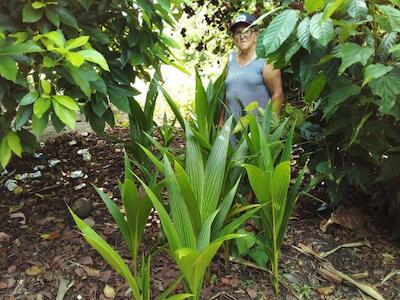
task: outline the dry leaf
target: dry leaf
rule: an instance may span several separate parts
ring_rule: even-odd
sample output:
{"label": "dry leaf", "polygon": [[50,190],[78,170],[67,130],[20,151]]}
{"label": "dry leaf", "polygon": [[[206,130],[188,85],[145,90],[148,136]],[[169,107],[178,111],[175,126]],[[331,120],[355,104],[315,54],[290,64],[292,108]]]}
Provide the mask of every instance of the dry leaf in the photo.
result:
{"label": "dry leaf", "polygon": [[110,299],[114,299],[116,295],[116,293],[114,289],[114,288],[108,285],[106,285],[103,290],[103,292],[106,298]]}
{"label": "dry leaf", "polygon": [[42,272],[41,268],[40,268],[36,266],[33,266],[29,268],[24,272],[28,275],[32,276],[36,276]]}
{"label": "dry leaf", "polygon": [[246,290],[248,294],[251,299],[255,299],[257,296],[257,290],[252,288],[247,288]]}
{"label": "dry leaf", "polygon": [[60,230],[55,230],[55,231],[48,233],[41,234],[41,237],[46,240],[54,240],[60,237],[61,235],[61,234]]}
{"label": "dry leaf", "polygon": [[10,214],[10,218],[12,219],[17,218],[22,218],[22,220],[20,220],[20,224],[25,225],[26,223],[26,219],[25,215],[21,212],[16,212],[18,213],[14,213]]}
{"label": "dry leaf", "polygon": [[330,287],[322,287],[317,289],[319,293],[326,296],[332,294],[334,291],[334,287],[332,286],[328,286]]}
{"label": "dry leaf", "polygon": [[0,290],[8,288],[8,284],[5,282],[0,282]]}
{"label": "dry leaf", "polygon": [[98,270],[83,266],[83,268],[86,272],[88,276],[95,277],[99,278],[101,275],[100,271]]}
{"label": "dry leaf", "polygon": [[355,207],[340,207],[337,211],[333,213],[329,219],[325,222],[321,222],[320,228],[323,232],[327,231],[329,226],[333,224],[339,225],[351,230],[355,230],[358,233],[363,236],[370,236],[371,234],[366,227],[367,222],[366,217],[360,210]]}
{"label": "dry leaf", "polygon": [[84,257],[80,257],[78,260],[79,263],[83,265],[91,265],[93,264],[93,260],[92,260],[91,256],[82,256]]}
{"label": "dry leaf", "polygon": [[8,241],[10,238],[11,237],[7,234],[3,232],[0,232],[0,242]]}
{"label": "dry leaf", "polygon": [[239,284],[239,280],[237,278],[233,278],[230,280],[230,284],[232,288],[236,288]]}

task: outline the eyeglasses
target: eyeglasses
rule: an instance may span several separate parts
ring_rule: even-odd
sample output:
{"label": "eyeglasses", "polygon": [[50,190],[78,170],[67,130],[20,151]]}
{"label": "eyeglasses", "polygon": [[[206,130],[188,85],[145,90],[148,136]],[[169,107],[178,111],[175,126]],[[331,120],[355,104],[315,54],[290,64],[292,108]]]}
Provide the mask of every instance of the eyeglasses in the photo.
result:
{"label": "eyeglasses", "polygon": [[252,30],[251,28],[246,30],[240,31],[239,30],[234,32],[233,34],[233,38],[234,36],[235,38],[240,36],[241,34],[244,37],[249,37],[253,32],[253,28]]}

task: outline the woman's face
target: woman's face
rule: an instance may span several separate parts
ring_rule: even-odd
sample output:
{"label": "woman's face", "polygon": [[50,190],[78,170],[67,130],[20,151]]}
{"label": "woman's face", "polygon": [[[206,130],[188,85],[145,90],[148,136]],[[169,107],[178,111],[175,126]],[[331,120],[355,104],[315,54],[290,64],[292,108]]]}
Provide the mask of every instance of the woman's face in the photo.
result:
{"label": "woman's face", "polygon": [[255,45],[257,36],[257,30],[253,28],[249,28],[246,32],[245,30],[248,26],[244,24],[242,25],[238,25],[233,33],[233,37],[235,45],[237,46],[239,50],[245,50],[249,49]]}

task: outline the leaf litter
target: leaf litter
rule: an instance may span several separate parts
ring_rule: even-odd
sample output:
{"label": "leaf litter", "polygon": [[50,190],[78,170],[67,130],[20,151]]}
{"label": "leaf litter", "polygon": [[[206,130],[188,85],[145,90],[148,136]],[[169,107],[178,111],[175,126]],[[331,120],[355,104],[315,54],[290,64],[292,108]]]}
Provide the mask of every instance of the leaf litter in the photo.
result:
{"label": "leaf litter", "polygon": [[[12,173],[32,173],[32,166],[43,166],[33,171],[41,171],[42,177],[28,178],[18,183],[24,192],[18,195],[8,190],[2,183],[0,192],[4,197],[0,211],[0,227],[2,232],[0,246],[0,298],[9,299],[28,296],[34,299],[39,294],[50,299],[62,300],[61,295],[66,299],[99,299],[100,295],[105,298],[104,290],[107,285],[115,291],[115,299],[129,299],[125,282],[112,270],[82,238],[76,230],[67,212],[66,204],[71,206],[78,200],[84,198],[91,202],[92,208],[87,219],[125,258],[130,256],[107,210],[93,191],[90,182],[101,187],[120,203],[116,179],[122,179],[123,169],[123,151],[114,143],[91,134],[67,134],[47,141],[39,155],[13,161],[4,176],[12,180]],[[295,215],[289,224],[288,233],[282,249],[281,271],[292,276],[298,286],[311,286],[310,298],[341,299],[360,297],[357,289],[344,278],[341,273],[354,278],[362,278],[381,295],[387,299],[395,299],[400,293],[398,286],[400,265],[400,250],[378,235],[369,237],[370,246],[365,247],[355,234],[357,227],[342,226],[326,228],[325,232],[321,230],[318,217],[309,213],[311,204],[305,199],[300,199]],[[211,277],[216,279],[206,283],[201,299],[257,299],[260,295],[272,300],[273,296],[268,274],[247,257],[231,259],[231,271],[225,270],[222,254],[215,259],[210,269]],[[168,255],[161,251],[152,258],[152,295],[157,296],[175,280],[179,274]],[[160,225],[156,212],[153,212],[149,221],[142,247],[147,249],[154,246],[159,238]],[[310,249],[321,256],[321,262],[329,261],[341,274],[324,267],[311,255],[307,256],[290,246],[299,247],[300,242],[304,246],[301,250]],[[296,298],[296,290],[291,282],[285,279],[280,297],[289,299]],[[62,175],[81,170],[87,177],[69,178]],[[86,161],[82,155],[76,152],[87,148],[92,160]],[[127,130],[115,129],[118,136],[128,141]],[[178,149],[184,144],[179,136],[174,144]],[[34,259],[37,265],[27,262],[27,257]],[[73,140],[77,142],[65,147],[67,143]],[[182,291],[182,283],[176,291]],[[107,295],[113,297],[110,288]],[[335,282],[330,276],[336,276]]]}

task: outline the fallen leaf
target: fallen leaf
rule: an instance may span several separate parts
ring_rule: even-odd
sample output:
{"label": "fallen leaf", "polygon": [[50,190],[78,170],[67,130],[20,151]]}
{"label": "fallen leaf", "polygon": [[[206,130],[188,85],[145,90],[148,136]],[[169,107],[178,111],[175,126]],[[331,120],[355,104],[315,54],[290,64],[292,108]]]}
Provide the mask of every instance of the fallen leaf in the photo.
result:
{"label": "fallen leaf", "polygon": [[46,217],[46,218],[34,221],[35,223],[35,224],[43,226],[52,221],[55,220],[55,217],[48,216],[50,217]]}
{"label": "fallen leaf", "polygon": [[103,272],[102,273],[100,278],[100,282],[101,281],[105,283],[107,283],[110,278],[112,275],[112,271],[108,270]]}
{"label": "fallen leaf", "polygon": [[82,264],[83,265],[91,265],[93,264],[93,260],[92,260],[91,256],[82,256],[84,257],[80,257],[78,261],[78,263]]}
{"label": "fallen leaf", "polygon": [[15,285],[16,281],[13,277],[12,277],[8,279],[8,284],[7,282],[8,288],[11,288]]}
{"label": "fallen leaf", "polygon": [[10,237],[9,235],[3,232],[0,232],[0,242],[2,242],[9,241]]}
{"label": "fallen leaf", "polygon": [[11,274],[15,272],[16,270],[16,266],[14,265],[12,265],[8,267],[7,272],[9,274]]}
{"label": "fallen leaf", "polygon": [[55,231],[48,233],[41,234],[41,237],[46,240],[54,240],[60,237],[61,235],[61,234],[60,230],[55,230]]}
{"label": "fallen leaf", "polygon": [[5,282],[0,282],[0,290],[8,288],[8,284]]}
{"label": "fallen leaf", "polygon": [[41,268],[40,268],[36,266],[33,266],[29,268],[24,272],[28,275],[32,276],[36,276],[42,272]]}
{"label": "fallen leaf", "polygon": [[16,213],[10,214],[10,218],[12,219],[17,218],[22,218],[22,220],[20,220],[20,224],[24,225],[26,224],[26,220],[25,216],[22,212],[18,212]]}
{"label": "fallen leaf", "polygon": [[240,281],[236,278],[232,278],[230,281],[230,283],[231,287],[236,288],[238,286],[239,282]]}
{"label": "fallen leaf", "polygon": [[255,299],[257,296],[257,290],[252,288],[247,288],[246,290],[248,294],[251,299]]}
{"label": "fallen leaf", "polygon": [[84,266],[83,268],[86,272],[88,276],[95,277],[100,277],[101,275],[100,271],[98,270],[87,267]]}
{"label": "fallen leaf", "polygon": [[114,299],[116,295],[116,293],[114,289],[114,288],[108,285],[106,285],[103,290],[103,292],[106,298],[110,299]]}
{"label": "fallen leaf", "polygon": [[329,286],[327,287],[322,287],[317,289],[319,293],[326,296],[332,294],[334,292],[334,288],[333,286]]}

